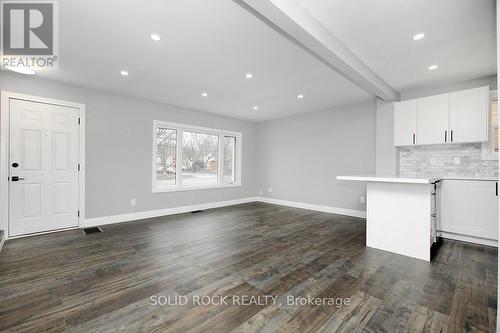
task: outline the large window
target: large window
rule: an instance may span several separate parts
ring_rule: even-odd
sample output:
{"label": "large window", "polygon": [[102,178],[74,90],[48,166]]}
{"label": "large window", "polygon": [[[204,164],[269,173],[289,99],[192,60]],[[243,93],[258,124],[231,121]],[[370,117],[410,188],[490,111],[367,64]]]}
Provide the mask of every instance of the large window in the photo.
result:
{"label": "large window", "polygon": [[154,126],[153,165],[153,192],[157,192],[237,186],[241,183],[241,133],[205,128],[195,127],[187,125],[155,121]]}

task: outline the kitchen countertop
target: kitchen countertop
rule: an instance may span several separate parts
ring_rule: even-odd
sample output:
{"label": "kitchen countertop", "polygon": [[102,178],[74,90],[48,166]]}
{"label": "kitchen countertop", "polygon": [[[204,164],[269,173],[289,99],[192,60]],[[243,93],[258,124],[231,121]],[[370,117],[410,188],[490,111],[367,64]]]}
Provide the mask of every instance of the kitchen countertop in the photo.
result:
{"label": "kitchen countertop", "polygon": [[402,183],[415,184],[431,184],[443,180],[462,180],[485,181],[498,181],[498,177],[485,177],[463,176],[432,177],[411,177],[392,175],[354,175],[350,176],[337,176],[338,181],[339,180],[362,181],[373,182]]}
{"label": "kitchen countertop", "polygon": [[445,177],[441,177],[440,180],[467,180],[486,181],[498,181],[498,177],[491,177],[471,176],[447,176]]}

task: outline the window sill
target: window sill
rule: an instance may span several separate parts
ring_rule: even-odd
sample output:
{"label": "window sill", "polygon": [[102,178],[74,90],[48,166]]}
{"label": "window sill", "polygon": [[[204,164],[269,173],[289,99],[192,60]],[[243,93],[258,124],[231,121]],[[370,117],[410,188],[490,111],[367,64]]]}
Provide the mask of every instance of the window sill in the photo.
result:
{"label": "window sill", "polygon": [[241,183],[237,183],[233,184],[220,184],[208,186],[191,186],[187,187],[181,186],[163,186],[153,187],[152,192],[153,193],[175,192],[203,190],[216,189],[226,188],[241,187]]}

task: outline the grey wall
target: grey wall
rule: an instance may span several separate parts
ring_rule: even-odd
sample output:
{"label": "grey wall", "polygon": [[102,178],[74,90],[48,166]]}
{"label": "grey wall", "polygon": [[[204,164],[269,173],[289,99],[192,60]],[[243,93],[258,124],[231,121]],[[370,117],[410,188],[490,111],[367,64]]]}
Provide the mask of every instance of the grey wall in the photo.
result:
{"label": "grey wall", "polygon": [[[167,208],[202,203],[237,199],[256,195],[256,168],[255,159],[256,124],[203,112],[189,110],[177,107],[131,98],[125,96],[77,87],[45,80],[2,72],[0,76],[0,89],[15,92],[82,103],[86,104],[87,125],[86,130],[86,217],[97,217]],[[243,132],[243,154],[242,187],[221,189],[164,193],[151,193],[152,164],[152,120],[162,120]],[[134,198],[138,201],[136,207],[130,207],[130,198]]]}
{"label": "grey wall", "polygon": [[[393,103],[376,101],[335,108],[331,110],[309,113],[258,124],[216,115],[128,97],[15,74],[2,72],[0,76],[0,89],[16,92],[83,103],[87,105],[86,171],[86,217],[97,217],[174,207],[255,196],[260,189],[268,197],[348,209],[365,210],[365,205],[360,203],[359,197],[365,194],[365,184],[335,180],[337,175],[369,174],[374,172],[388,174],[397,172],[399,162],[393,143]],[[243,187],[233,188],[152,194],[151,189],[152,120],[163,120],[243,132]],[[403,99],[480,86],[488,84],[496,89],[495,76],[465,82],[410,90],[402,92]],[[137,201],[136,207],[130,207],[130,201],[134,197]],[[273,193],[268,192],[269,187],[273,188]]]}
{"label": "grey wall", "polygon": [[[366,190],[365,184],[357,182],[337,181],[336,175],[370,174],[375,172],[375,146],[376,106],[375,101],[347,106],[325,111],[309,113],[258,124],[258,143],[259,189],[263,190],[266,197],[357,210],[365,210],[365,204],[361,204],[359,198]],[[267,192],[269,187],[273,189],[272,193]]]}
{"label": "grey wall", "polygon": [[393,175],[398,173],[398,163],[397,159],[396,148],[394,145],[394,102],[386,102],[377,98],[376,113],[376,173],[380,175]]}

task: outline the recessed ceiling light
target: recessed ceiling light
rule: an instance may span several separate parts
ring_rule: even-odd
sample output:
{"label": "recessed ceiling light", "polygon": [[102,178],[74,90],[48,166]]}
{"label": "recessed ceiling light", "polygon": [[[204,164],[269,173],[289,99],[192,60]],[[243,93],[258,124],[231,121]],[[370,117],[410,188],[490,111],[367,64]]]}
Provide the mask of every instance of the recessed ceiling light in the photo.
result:
{"label": "recessed ceiling light", "polygon": [[260,108],[257,106],[253,106],[253,110],[257,110]]}
{"label": "recessed ceiling light", "polygon": [[150,39],[154,41],[159,41],[161,40],[161,36],[158,34],[154,33],[150,35]]}
{"label": "recessed ceiling light", "polygon": [[7,70],[22,74],[29,75],[34,75],[38,74],[38,71],[35,69],[30,67],[14,66],[5,66],[5,67]]}
{"label": "recessed ceiling light", "polygon": [[435,65],[430,65],[428,68],[428,70],[434,70],[438,68],[438,65],[434,64]]}
{"label": "recessed ceiling light", "polygon": [[120,74],[123,76],[128,76],[129,75],[128,71],[122,70],[121,69]]}
{"label": "recessed ceiling light", "polygon": [[421,32],[423,33],[418,33],[414,35],[412,39],[415,41],[418,40],[423,39],[425,37],[425,33]]}
{"label": "recessed ceiling light", "polygon": [[298,95],[297,96],[298,99],[303,99],[304,97],[304,95],[302,94],[300,94]]}
{"label": "recessed ceiling light", "polygon": [[203,97],[208,97],[208,93],[206,92],[202,92],[201,95]]}
{"label": "recessed ceiling light", "polygon": [[248,79],[249,79],[253,78],[253,74],[252,73],[248,73],[244,76]]}

